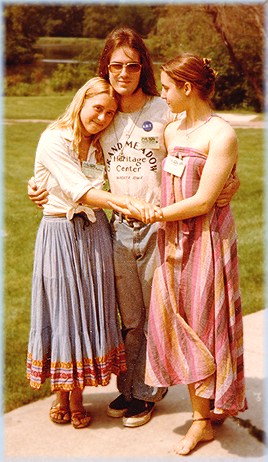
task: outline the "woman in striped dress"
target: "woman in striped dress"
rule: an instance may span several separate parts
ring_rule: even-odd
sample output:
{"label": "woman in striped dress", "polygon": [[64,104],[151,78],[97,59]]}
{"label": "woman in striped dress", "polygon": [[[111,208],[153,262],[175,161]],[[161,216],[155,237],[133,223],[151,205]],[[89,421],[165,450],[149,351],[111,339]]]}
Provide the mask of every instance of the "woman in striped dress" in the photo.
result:
{"label": "woman in striped dress", "polygon": [[152,290],[149,320],[147,351],[146,384],[167,387],[180,383],[188,385],[193,411],[193,421],[190,428],[175,450],[177,454],[186,455],[200,442],[213,440],[211,421],[210,403],[214,401],[214,414],[234,415],[247,408],[244,381],[242,316],[239,283],[236,237],[234,219],[229,205],[220,208],[214,205],[226,181],[235,170],[238,156],[236,134],[226,121],[213,113],[211,105],[216,73],[210,66],[210,61],[187,53],[161,66],[162,95],[173,113],[183,113],[182,117],[168,125],[165,131],[165,139],[168,155],[163,162],[162,187],[162,218],[159,226],[157,259]]}

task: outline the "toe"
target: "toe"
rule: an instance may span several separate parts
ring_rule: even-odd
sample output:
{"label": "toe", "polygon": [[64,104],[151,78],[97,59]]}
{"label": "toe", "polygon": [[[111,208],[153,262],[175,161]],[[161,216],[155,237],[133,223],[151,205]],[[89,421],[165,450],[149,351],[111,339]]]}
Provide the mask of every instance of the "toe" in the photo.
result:
{"label": "toe", "polygon": [[189,452],[193,449],[192,446],[194,447],[196,445],[193,445],[190,441],[185,438],[183,438],[179,443],[177,447],[175,449],[175,453],[179,455],[185,455],[189,454]]}
{"label": "toe", "polygon": [[182,455],[186,455],[190,453],[199,443],[212,441],[214,438],[213,431],[210,423],[199,422],[195,421],[192,425],[185,436],[179,443],[175,449],[175,453]]}

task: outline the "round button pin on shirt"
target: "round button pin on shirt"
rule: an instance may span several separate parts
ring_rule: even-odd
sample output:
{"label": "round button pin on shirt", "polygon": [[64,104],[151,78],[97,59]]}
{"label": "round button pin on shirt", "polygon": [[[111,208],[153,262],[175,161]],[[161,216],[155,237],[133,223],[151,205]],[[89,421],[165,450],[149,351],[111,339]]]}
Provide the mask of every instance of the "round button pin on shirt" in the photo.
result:
{"label": "round button pin on shirt", "polygon": [[148,121],[145,121],[142,126],[143,129],[147,132],[151,131],[153,129],[153,125],[152,122]]}

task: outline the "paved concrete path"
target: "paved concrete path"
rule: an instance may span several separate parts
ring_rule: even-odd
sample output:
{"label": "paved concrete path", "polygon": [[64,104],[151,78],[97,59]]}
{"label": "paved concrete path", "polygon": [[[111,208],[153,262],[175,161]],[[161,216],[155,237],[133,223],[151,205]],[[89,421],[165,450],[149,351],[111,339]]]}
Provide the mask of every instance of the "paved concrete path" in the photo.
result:
{"label": "paved concrete path", "polygon": [[262,128],[262,129],[266,128],[265,124],[265,120],[259,120],[259,117],[254,114],[245,114],[227,113],[221,112],[219,115],[225,119],[228,122],[235,128]]}
{"label": "paved concrete path", "polygon": [[[70,425],[62,426],[51,423],[47,414],[54,397],[46,398],[4,414],[4,462],[41,462],[66,460],[71,462],[85,460],[92,462],[137,460],[158,462],[178,460],[179,456],[174,455],[173,448],[189,426],[191,419],[191,409],[186,386],[182,385],[171,387],[165,399],[157,405],[150,423],[138,428],[124,428],[120,420],[106,416],[105,410],[109,402],[117,396],[114,378],[108,387],[86,388],[84,395],[85,404],[92,417],[92,424],[86,429],[76,430]],[[266,460],[265,448],[263,440],[265,431],[264,400],[264,332],[267,309],[244,317],[245,372],[246,376],[247,396],[249,408],[246,412],[239,414],[237,418],[228,418],[221,427],[215,428],[215,441],[201,445],[186,459],[206,461],[227,460],[228,462],[242,459],[247,462]]]}

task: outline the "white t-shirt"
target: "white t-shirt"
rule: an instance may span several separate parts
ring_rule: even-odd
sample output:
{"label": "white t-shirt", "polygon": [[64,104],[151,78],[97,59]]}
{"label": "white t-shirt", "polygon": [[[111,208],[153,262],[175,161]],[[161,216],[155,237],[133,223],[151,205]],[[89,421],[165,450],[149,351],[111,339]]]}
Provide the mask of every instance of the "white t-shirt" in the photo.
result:
{"label": "white t-shirt", "polygon": [[166,153],[164,142],[164,129],[168,123],[174,120],[174,116],[169,110],[165,101],[159,97],[151,97],[140,111],[129,113],[118,112],[110,125],[101,136],[100,141],[103,150],[110,187],[112,193],[120,195],[131,195],[157,205],[160,205],[161,181],[161,165]]}
{"label": "white t-shirt", "polygon": [[[88,191],[92,188],[102,189],[104,182],[104,176],[93,179],[90,173],[84,174],[82,170],[85,170],[76,155],[71,148],[71,143],[73,138],[72,131],[67,129],[51,129],[47,128],[42,134],[39,141],[36,153],[34,172],[36,184],[40,188],[44,188],[49,192],[48,201],[43,207],[43,215],[66,214],[67,219],[71,219],[75,213],[85,212],[92,223],[96,219],[92,208],[83,205],[79,205],[79,199]],[[93,150],[89,150],[86,167],[90,164],[96,165],[95,155]]]}

